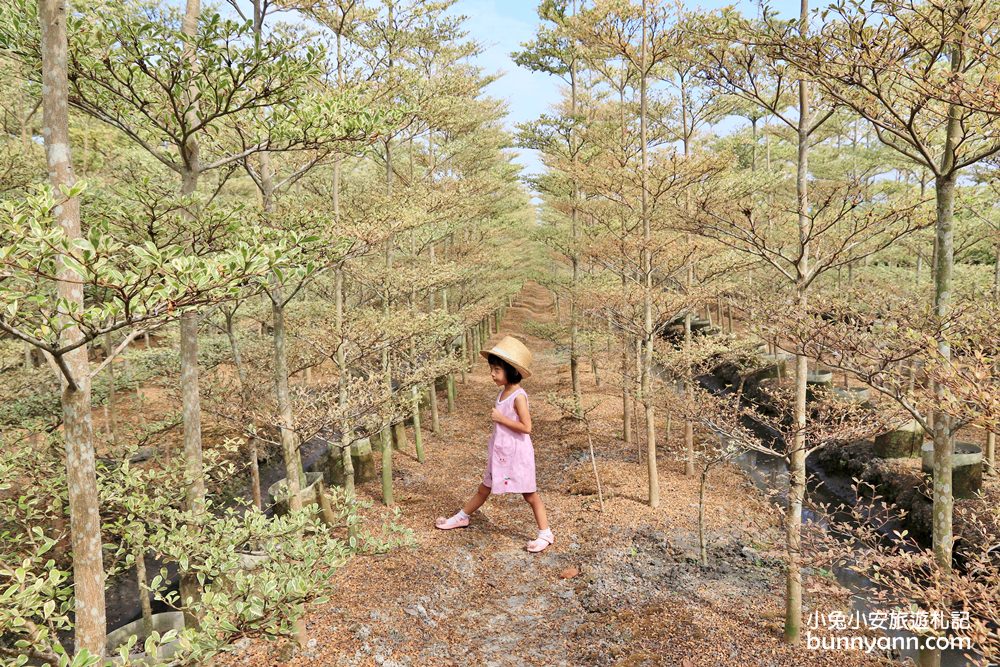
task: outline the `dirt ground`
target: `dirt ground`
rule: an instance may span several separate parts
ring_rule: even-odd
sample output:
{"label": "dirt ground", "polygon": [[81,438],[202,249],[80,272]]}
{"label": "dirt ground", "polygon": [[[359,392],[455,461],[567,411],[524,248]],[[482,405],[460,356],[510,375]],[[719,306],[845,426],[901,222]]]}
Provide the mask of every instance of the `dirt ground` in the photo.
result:
{"label": "dirt ground", "polygon": [[[443,531],[434,528],[434,517],[453,514],[476,489],[484,469],[492,403],[498,391],[480,362],[459,386],[455,414],[442,414],[440,435],[425,431],[426,462],[404,453],[394,454],[394,488],[403,523],[414,530],[418,546],[377,557],[358,557],[337,573],[330,602],[312,607],[305,618],[310,641],[304,649],[289,641],[244,641],[214,665],[352,666],[357,665],[677,665],[683,667],[732,665],[844,667],[893,664],[886,658],[857,652],[815,651],[782,643],[784,581],[780,561],[772,555],[781,538],[779,515],[735,467],[712,472],[707,505],[711,564],[698,565],[697,518],[698,486],[664,445],[659,460],[660,507],[647,506],[646,464],[638,443],[626,447],[621,440],[621,395],[606,383],[597,388],[588,364],[580,364],[586,399],[601,401],[592,414],[594,444],[605,493],[604,512],[599,509],[584,430],[576,422],[563,418],[546,396],[569,388],[568,352],[527,333],[527,323],[553,321],[555,307],[547,290],[530,282],[507,311],[495,340],[509,333],[520,337],[534,352],[533,376],[522,383],[529,395],[539,488],[556,542],[539,555],[526,552],[525,545],[537,532],[530,508],[518,493],[491,497],[466,528]],[[818,575],[806,580],[805,612],[847,610],[846,592]],[[381,502],[377,479],[358,488],[359,494]]]}

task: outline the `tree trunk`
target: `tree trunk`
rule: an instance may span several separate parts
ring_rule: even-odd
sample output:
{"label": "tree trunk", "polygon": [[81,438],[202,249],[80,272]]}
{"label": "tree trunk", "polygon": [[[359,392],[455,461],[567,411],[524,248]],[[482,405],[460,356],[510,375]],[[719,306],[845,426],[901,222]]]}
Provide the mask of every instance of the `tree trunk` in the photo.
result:
{"label": "tree trunk", "polygon": [[[578,203],[580,192],[577,171],[576,135],[571,125],[569,137],[570,148],[573,171],[570,215],[572,247],[570,254],[572,273],[572,283],[570,297],[570,366],[571,384],[574,401],[574,412],[577,418],[582,418],[582,397],[579,373],[578,327],[576,298],[579,290],[579,256],[577,248],[578,238]],[[570,72],[571,114],[575,119],[578,110],[577,95],[577,68],[575,56],[571,56]]]}
{"label": "tree trunk", "polygon": [[985,460],[986,466],[986,470],[989,475],[997,475],[996,466],[996,433],[988,430],[986,440]]}
{"label": "tree trunk", "polygon": [[[338,403],[342,411],[347,407],[347,379],[346,356],[343,337],[344,325],[344,299],[343,266],[339,264],[335,270],[335,298],[336,320],[337,346],[336,357],[338,369]],[[355,493],[354,479],[354,471],[351,447],[353,440],[352,429],[346,420],[341,420],[340,424],[341,436],[341,455],[344,473],[344,489],[349,497]]]}
{"label": "tree trunk", "polygon": [[996,244],[995,253],[994,273],[993,292],[994,299],[1000,300],[1000,241]]}
{"label": "tree trunk", "polygon": [[187,508],[193,510],[200,509],[204,504],[206,492],[203,473],[199,388],[198,347],[198,314],[189,310],[182,315],[180,320],[181,338],[181,384],[186,468],[191,480],[186,496]]}
{"label": "tree trunk", "polygon": [[263,509],[259,463],[259,457],[256,438],[251,437],[250,442],[250,459],[251,481],[251,486],[253,505],[259,510]]}
{"label": "tree trunk", "polygon": [[148,580],[145,559],[145,548],[136,548],[135,552],[136,580],[144,631],[147,638],[151,633],[153,629],[151,601],[149,595]]}
{"label": "tree trunk", "polygon": [[[804,499],[806,476],[806,449],[805,432],[808,359],[799,352],[796,356],[794,412],[795,431],[788,456],[789,480],[788,503],[786,513],[786,546],[787,550],[785,638],[788,643],[799,643],[802,610],[801,539],[802,507]],[[797,305],[799,317],[805,318],[808,312],[807,289],[810,226],[808,188],[808,158],[810,127],[812,116],[810,112],[810,91],[806,80],[798,81],[799,105],[796,187],[800,257],[797,266]],[[808,29],[808,0],[801,0],[800,22],[799,26],[800,34],[804,37]]]}
{"label": "tree trunk", "polygon": [[[98,657],[105,654],[106,624],[101,529],[91,414],[91,384],[87,345],[83,344],[62,356],[71,377],[60,375],[63,434],[65,445],[75,603],[75,652],[86,650]],[[74,186],[69,137],[66,8],[64,0],[41,0],[38,4],[41,33],[43,130],[49,179],[57,197],[61,198],[60,188]],[[83,287],[74,271],[61,261],[57,270],[57,294],[73,310],[84,308]],[[68,240],[81,238],[80,207],[76,197],[59,202],[54,211],[57,222]],[[82,340],[83,334],[68,313],[61,313],[60,319],[65,327],[60,334],[60,345],[71,344]]]}
{"label": "tree trunk", "polygon": [[[933,466],[932,529],[933,547],[937,564],[947,573],[952,569],[953,510],[952,465],[954,442],[951,431],[951,417],[941,410],[934,415],[933,436],[934,447]],[[952,272],[954,259],[953,230],[954,192],[956,177],[952,176],[936,179],[937,216],[936,227],[938,250],[938,263],[935,272],[935,313],[939,321],[944,321],[950,311]],[[944,360],[950,359],[950,343],[943,337],[938,340],[938,352]],[[937,402],[942,405],[946,399],[946,388],[939,383],[935,383],[934,390]],[[949,128],[949,137],[953,136]]]}
{"label": "tree trunk", "polygon": [[[180,315],[180,339],[182,414],[186,470],[191,482],[186,494],[186,505],[188,510],[198,513],[204,508],[205,489],[202,465],[200,394],[198,383],[198,313],[191,311]],[[181,147],[183,164],[181,194],[186,197],[196,193],[200,172],[200,151],[196,135],[192,132]],[[191,37],[196,36],[200,13],[200,0],[187,0],[182,25],[182,34]],[[200,598],[200,589],[196,577],[189,573],[182,573],[180,579],[180,591],[181,603],[186,607]],[[192,79],[192,87],[187,93],[190,105],[185,118],[191,126],[197,125],[198,121],[196,96],[197,92]],[[191,47],[185,46],[184,57],[192,73],[197,69],[197,55]],[[198,627],[198,620],[194,611],[184,610],[185,620],[188,627]]]}
{"label": "tree trunk", "polygon": [[[108,362],[107,367],[108,394],[105,406],[106,430],[110,440],[114,444],[116,443],[117,425],[117,401],[115,384],[116,380],[113,362]],[[110,333],[104,334],[104,354],[106,359],[111,357],[113,351],[113,347]]]}
{"label": "tree trunk", "polygon": [[806,471],[805,466],[806,458],[804,433],[800,429],[804,427],[806,419],[805,404],[805,382],[807,371],[807,358],[803,355],[796,355],[795,421],[798,427],[788,457],[789,479],[788,505],[786,512],[786,544],[787,552],[785,640],[791,643],[798,643],[800,636],[802,605],[801,544],[802,509],[804,500]]}
{"label": "tree trunk", "polygon": [[392,428],[393,442],[393,448],[398,451],[405,451],[408,447],[408,439],[404,421],[401,417],[400,420],[394,424]]}
{"label": "tree trunk", "polygon": [[[272,275],[271,288],[269,292],[272,308],[273,332],[273,348],[276,398],[280,421],[281,441],[285,464],[289,509],[295,511],[302,509],[302,502],[298,492],[307,484],[302,469],[298,438],[296,432],[289,386],[289,374],[287,356],[287,337],[284,319],[284,309],[286,304],[283,295],[284,291],[276,275]],[[259,158],[260,162],[260,188],[263,200],[263,209],[266,215],[273,211],[274,203],[274,193],[273,174],[269,155],[262,153]]]}
{"label": "tree trunk", "polygon": [[425,458],[422,440],[420,405],[420,399],[421,393],[418,387],[414,386],[412,389],[413,421],[415,451],[418,462],[423,463]]}
{"label": "tree trunk", "polygon": [[461,348],[461,358],[462,362],[460,372],[460,377],[463,384],[467,382],[467,374],[472,366],[473,352],[468,343],[468,337],[465,331],[463,331],[460,342]]}
{"label": "tree trunk", "polygon": [[631,391],[631,378],[629,357],[630,341],[628,334],[625,334],[624,344],[622,348],[622,375],[623,379],[622,390],[623,414],[623,439],[625,446],[632,445],[632,414]]}
{"label": "tree trunk", "polygon": [[[695,461],[694,424],[689,415],[685,419],[684,426],[686,459],[685,464],[685,475],[692,478],[696,473]],[[685,349],[689,354],[692,343],[692,315],[689,311],[685,316],[684,323],[684,343]],[[684,371],[688,374],[684,379],[684,386],[685,396],[689,406],[693,405],[694,397],[693,379],[689,368]]]}
{"label": "tree trunk", "polygon": [[599,388],[601,384],[597,359],[592,339],[589,343],[589,356],[591,364],[591,370],[594,377],[595,387]]}
{"label": "tree trunk", "polygon": [[447,375],[447,408],[448,414],[453,414],[455,410],[455,405],[456,391],[454,373],[449,372]]}
{"label": "tree trunk", "polygon": [[383,503],[387,506],[391,506],[393,502],[392,475],[392,438],[388,427],[382,429],[381,433],[382,451],[382,487]]}
{"label": "tree trunk", "polygon": [[[635,377],[640,378],[640,385],[637,389],[636,396],[634,402],[642,403],[641,379],[643,374],[643,364],[644,360],[643,351],[643,339],[636,339],[635,356],[634,362],[635,368]],[[633,432],[640,450],[639,455],[641,462],[643,454],[642,450],[644,442],[641,426],[640,417],[641,410],[635,409],[633,412],[634,421],[633,426]]]}
{"label": "tree trunk", "polygon": [[436,384],[432,382],[428,390],[429,395],[432,425],[432,432],[436,434],[440,434],[440,422],[438,404]]}
{"label": "tree trunk", "polygon": [[302,509],[302,502],[299,493],[305,482],[301,464],[297,437],[295,427],[289,388],[286,344],[287,338],[285,329],[283,291],[274,278],[270,292],[272,306],[273,334],[274,378],[281,433],[281,440],[285,466],[289,511],[297,511]]}
{"label": "tree trunk", "polygon": [[643,0],[640,88],[641,200],[643,235],[642,266],[644,281],[643,310],[644,322],[642,347],[643,355],[642,375],[640,381],[644,407],[647,432],[646,440],[650,507],[655,508],[659,506],[659,497],[654,410],[651,383],[653,348],[652,303],[652,291],[651,224],[648,201],[648,174],[647,79],[649,74],[647,70],[647,39],[646,0]]}
{"label": "tree trunk", "polygon": [[708,567],[708,560],[706,540],[705,519],[705,502],[708,470],[704,469],[701,474],[699,489],[699,548],[701,563],[704,566]]}
{"label": "tree trunk", "polygon": [[[182,415],[184,436],[184,448],[186,472],[190,482],[186,495],[186,509],[198,515],[204,510],[206,491],[203,468],[198,357],[198,314],[192,310],[182,314],[180,323]],[[181,573],[180,592],[182,603],[185,607],[200,600],[200,588],[196,577],[190,573]],[[198,619],[195,613],[185,609],[185,622],[191,627],[197,627]]]}
{"label": "tree trunk", "polygon": [[227,338],[230,344],[234,363],[236,367],[241,388],[246,386],[247,378],[246,370],[242,358],[238,342],[235,334],[233,321],[235,312],[235,308],[223,307],[223,311],[225,319]]}

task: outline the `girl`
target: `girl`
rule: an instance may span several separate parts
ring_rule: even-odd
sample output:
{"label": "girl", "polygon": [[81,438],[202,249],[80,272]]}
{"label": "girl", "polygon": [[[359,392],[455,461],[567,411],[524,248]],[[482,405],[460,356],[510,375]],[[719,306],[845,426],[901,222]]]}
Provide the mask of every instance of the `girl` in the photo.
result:
{"label": "girl", "polygon": [[490,350],[481,350],[481,355],[487,359],[493,381],[501,388],[491,415],[495,426],[488,446],[488,459],[482,482],[477,491],[456,514],[448,518],[437,517],[436,528],[447,529],[469,526],[469,517],[484,503],[491,493],[521,493],[532,509],[539,529],[537,538],[527,543],[526,547],[529,552],[540,552],[555,541],[548,525],[544,506],[536,488],[534,453],[530,435],[531,423],[526,392],[520,386],[520,379],[530,377],[531,352],[517,339],[507,335]]}

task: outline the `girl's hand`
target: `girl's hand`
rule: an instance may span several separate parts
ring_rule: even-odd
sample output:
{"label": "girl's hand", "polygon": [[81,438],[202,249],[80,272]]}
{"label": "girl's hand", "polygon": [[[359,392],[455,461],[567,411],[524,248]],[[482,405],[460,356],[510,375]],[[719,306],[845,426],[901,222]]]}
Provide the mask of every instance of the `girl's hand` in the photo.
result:
{"label": "girl's hand", "polygon": [[494,407],[491,413],[491,417],[492,421],[497,422],[502,422],[505,418],[499,408]]}

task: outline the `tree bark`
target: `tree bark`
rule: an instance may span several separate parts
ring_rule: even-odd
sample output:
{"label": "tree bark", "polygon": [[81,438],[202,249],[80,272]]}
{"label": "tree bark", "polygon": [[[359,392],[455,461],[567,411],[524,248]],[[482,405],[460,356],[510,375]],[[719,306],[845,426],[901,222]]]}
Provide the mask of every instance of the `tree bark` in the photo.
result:
{"label": "tree bark", "polygon": [[[105,405],[106,431],[111,442],[116,444],[117,424],[117,400],[115,384],[116,380],[113,362],[108,362],[107,367],[108,394]],[[110,333],[104,334],[104,350],[105,358],[109,358],[113,352],[113,347]]]}
{"label": "tree bark", "polygon": [[182,364],[181,375],[182,403],[186,468],[190,481],[186,497],[187,507],[192,510],[200,509],[204,504],[206,490],[204,481],[201,433],[201,417],[198,385],[199,381],[198,357],[198,314],[190,310],[181,316],[181,358]]}
{"label": "tree bark", "polygon": [[986,469],[987,474],[993,475],[997,475],[996,466],[996,434],[992,430],[987,432],[985,457]]}
{"label": "tree bark", "polygon": [[[391,416],[383,425],[381,433],[382,443],[382,477],[383,501],[386,506],[393,504],[392,481],[392,458],[393,440],[391,432],[393,418]],[[387,346],[382,349],[381,363],[386,387],[386,399],[388,403],[392,403],[393,383],[390,351]],[[392,163],[391,138],[386,138],[385,143],[385,190],[387,197],[392,197]],[[385,251],[385,271],[388,276],[392,270],[392,238],[386,240]],[[387,285],[382,298],[382,310],[384,317],[388,320],[391,296]],[[392,66],[391,48],[387,66],[391,72]],[[392,24],[392,5],[389,4],[389,23]]]}
{"label": "tree bark", "polygon": [[431,414],[432,428],[432,433],[439,434],[441,433],[436,383],[432,382],[428,388]]}
{"label": "tree bark", "polygon": [[993,293],[994,299],[1000,300],[1000,241],[998,241],[995,248],[994,276],[993,289]]}
{"label": "tree bark", "polygon": [[[75,652],[86,650],[97,656],[105,655],[106,623],[101,529],[91,414],[91,385],[87,346],[83,344],[62,357],[72,378],[60,374],[63,433],[65,445],[73,571],[75,611]],[[57,198],[62,199],[61,189],[74,186],[69,133],[67,60],[68,56],[67,9],[65,0],[40,0],[38,7],[41,34],[43,131],[49,180]],[[57,271],[57,294],[71,309],[82,309],[84,305],[83,287],[73,270],[61,261]],[[74,197],[59,202],[54,210],[56,221],[68,239],[82,238],[79,200]],[[61,313],[60,345],[79,342],[84,335],[69,313]]]}
{"label": "tree bark", "polygon": [[[347,372],[345,346],[343,338],[344,330],[344,299],[343,268],[341,264],[335,270],[335,295],[337,345],[336,358],[338,369],[338,403],[342,411],[347,407]],[[351,445],[353,441],[353,433],[350,424],[343,418],[340,423],[341,437],[341,455],[344,473],[344,489],[349,497],[355,493],[353,460],[351,453]]]}
{"label": "tree bark", "polygon": [[[786,515],[786,610],[784,634],[787,643],[799,643],[800,637],[802,606],[801,543],[802,508],[804,500],[806,475],[806,442],[805,437],[808,358],[803,354],[797,352],[795,370],[794,424],[795,429],[788,457],[789,487]],[[796,181],[799,241],[799,257],[797,265],[797,308],[800,317],[807,317],[807,283],[810,227],[808,189],[808,157],[811,116],[810,109],[810,91],[807,81],[800,79],[798,83],[799,99],[799,115],[797,133],[797,176]],[[799,32],[804,37],[808,28],[808,0],[801,0]]]}
{"label": "tree bark", "polygon": [[258,447],[256,438],[251,437],[250,442],[250,458],[251,480],[251,487],[253,503],[257,510],[262,510],[263,506],[260,475]]}
{"label": "tree bark", "polygon": [[283,291],[275,279],[269,292],[272,304],[274,376],[277,405],[280,422],[282,448],[285,466],[288,501],[290,511],[302,510],[302,503],[299,493],[305,483],[300,459],[298,438],[296,434],[289,387],[286,344],[287,339],[284,321],[284,310]]}
{"label": "tree bark", "polygon": [[[196,515],[203,511],[205,502],[206,490],[204,479],[202,449],[198,358],[198,314],[192,310],[181,315],[180,323],[182,414],[184,438],[185,468],[189,483],[186,495],[186,508]],[[182,573],[180,580],[180,592],[182,603],[185,607],[200,600],[200,591],[197,579],[192,573]],[[196,627],[198,622],[197,615],[185,609],[185,622],[192,627]]]}
{"label": "tree bark", "polygon": [[[182,314],[180,320],[180,339],[182,414],[186,471],[189,477],[189,486],[186,493],[186,505],[191,512],[199,513],[204,507],[205,489],[202,465],[200,394],[198,383],[198,314],[192,311]],[[192,132],[181,147],[181,155],[183,164],[181,194],[186,196],[196,193],[200,172],[200,152],[196,136]],[[191,37],[196,36],[200,13],[200,0],[187,0],[182,25],[182,34]],[[182,604],[186,607],[200,598],[200,589],[196,577],[189,573],[182,573],[180,579],[180,595]],[[192,126],[198,123],[196,95],[198,91],[193,88],[187,92],[188,109],[186,113],[187,120]],[[185,58],[193,72],[197,66],[197,56],[191,47],[185,46]],[[198,620],[195,614],[185,609],[185,622],[190,627],[197,627]]]}
{"label": "tree bark", "polygon": [[[582,395],[579,374],[578,325],[577,305],[576,300],[579,287],[579,255],[577,250],[578,236],[578,203],[580,192],[577,165],[576,135],[571,124],[569,138],[571,157],[573,169],[570,218],[571,222],[571,250],[570,255],[572,271],[572,287],[570,297],[570,364],[571,384],[574,400],[574,412],[577,418],[582,418]],[[578,111],[577,88],[577,70],[576,57],[572,54],[570,68],[571,115],[575,118]],[[575,14],[576,2],[573,1],[573,13]]]}
{"label": "tree bark", "polygon": [[652,293],[651,223],[648,202],[648,141],[647,58],[647,1],[643,1],[640,91],[641,193],[641,204],[643,228],[643,242],[642,260],[644,279],[644,290],[643,309],[644,315],[643,362],[641,385],[647,431],[646,438],[649,491],[649,506],[655,508],[659,506],[659,497],[654,410],[651,381],[653,350]]}
{"label": "tree bark", "polygon": [[143,623],[143,628],[147,638],[151,633],[153,629],[151,601],[149,595],[148,580],[145,561],[145,548],[137,548],[135,552],[136,574],[137,587]]}
{"label": "tree bark", "polygon": [[245,387],[247,380],[247,376],[241,353],[234,329],[234,314],[235,310],[225,306],[223,309],[225,320],[227,338],[230,344],[234,363],[236,367],[241,387]]}
{"label": "tree bark", "polygon": [[391,455],[392,445],[390,431],[388,428],[383,428],[381,432],[382,454],[382,492],[384,505],[389,506],[393,505],[392,472],[392,459]]}
{"label": "tree bark", "polygon": [[[953,512],[952,461],[954,450],[954,442],[951,431],[951,418],[947,413],[940,411],[934,414],[933,431],[934,452],[933,461],[932,530],[933,548],[937,564],[947,573],[952,569]],[[954,191],[956,179],[953,175],[939,178],[936,182],[938,263],[935,272],[935,314],[939,321],[944,321],[950,310],[952,273],[954,257],[953,232]],[[944,360],[950,359],[950,343],[942,336],[938,341],[938,352]],[[934,390],[937,402],[942,405],[946,399],[946,388],[939,383],[935,383]]]}
{"label": "tree bark", "polygon": [[421,393],[418,387],[414,386],[412,390],[413,425],[415,452],[419,463],[424,463],[425,457],[422,440],[420,404],[420,399]]}
{"label": "tree bark", "polygon": [[708,470],[706,469],[701,472],[699,488],[699,548],[701,563],[704,567],[708,565],[708,560],[706,538],[705,500],[708,474]]}
{"label": "tree bark", "polygon": [[[686,454],[685,469],[686,476],[693,477],[696,473],[695,461],[696,457],[694,439],[694,421],[688,416],[684,421],[685,450]],[[690,311],[685,314],[684,325],[684,344],[686,352],[690,353],[692,342],[692,315]],[[694,396],[693,379],[688,367],[684,381],[685,396],[689,405],[693,405]],[[690,281],[691,276],[689,271],[688,277]],[[689,281],[689,289],[691,285]]]}

